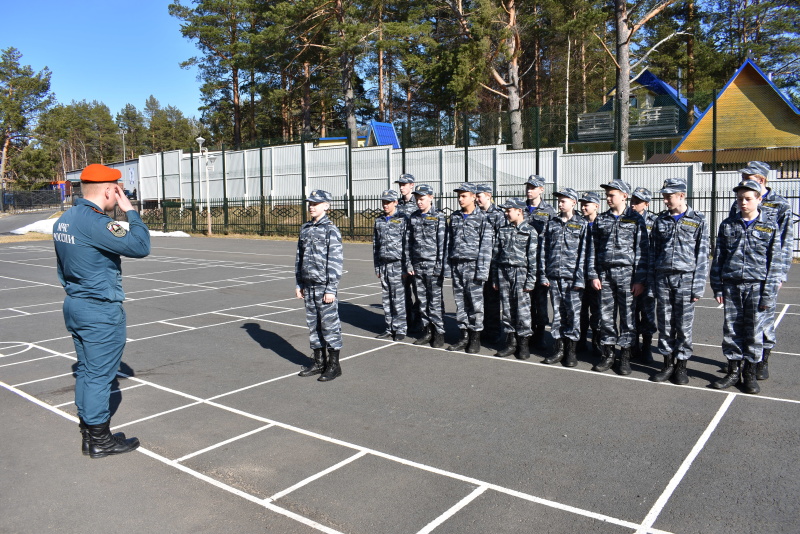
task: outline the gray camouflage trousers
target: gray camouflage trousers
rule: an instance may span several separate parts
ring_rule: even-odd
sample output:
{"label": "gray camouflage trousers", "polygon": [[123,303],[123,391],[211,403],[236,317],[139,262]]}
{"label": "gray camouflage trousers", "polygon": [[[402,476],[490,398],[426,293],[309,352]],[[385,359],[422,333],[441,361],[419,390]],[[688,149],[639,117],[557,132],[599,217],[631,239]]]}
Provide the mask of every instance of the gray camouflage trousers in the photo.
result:
{"label": "gray camouflage trousers", "polygon": [[477,269],[477,261],[462,261],[452,263],[451,268],[454,299],[456,306],[456,317],[459,328],[477,331],[483,331],[483,282],[476,282],[475,277]]}
{"label": "gray camouflage trousers", "polygon": [[309,329],[310,345],[312,349],[316,349],[328,347],[335,350],[340,350],[342,346],[341,328],[338,310],[338,297],[330,304],[323,303],[323,298],[325,290],[325,285],[306,285],[304,291],[304,299],[307,324]]}
{"label": "gray camouflage trousers", "polygon": [[[602,287],[600,291],[601,334],[601,345],[618,345],[622,348],[631,348],[635,329],[631,284],[632,280],[632,267],[624,266],[599,270],[598,272]],[[619,329],[617,329],[617,319],[619,315]]]}
{"label": "gray camouflage trousers", "polygon": [[574,280],[551,279],[549,289],[553,311],[553,319],[551,327],[551,334],[554,339],[567,338],[571,340],[578,341],[580,337],[580,317],[583,289],[574,289]]}
{"label": "gray camouflage trousers", "polygon": [[438,333],[442,334],[445,332],[443,319],[444,315],[444,308],[442,291],[443,283],[443,275],[434,276],[434,264],[432,261],[413,265],[414,274],[413,278],[420,310],[420,315],[423,327],[423,329],[427,329],[428,325],[432,324]]}
{"label": "gray camouflage trousers", "polygon": [[382,304],[385,317],[386,331],[393,332],[397,334],[405,335],[407,331],[406,304],[406,298],[405,285],[403,277],[404,272],[401,261],[396,261],[383,264],[378,267],[379,275],[382,291]]}
{"label": "gray camouflage trousers", "polygon": [[764,312],[765,316],[765,323],[763,339],[763,348],[772,350],[776,343],[776,325],[775,327],[776,316],[777,298],[776,300],[776,304],[770,307]]}
{"label": "gray camouflage trousers", "polygon": [[667,356],[673,355],[680,360],[688,360],[693,353],[692,340],[695,304],[692,300],[692,287],[693,273],[685,273],[665,274],[657,273],[655,281],[655,290],[658,303],[658,331],[659,335],[658,350],[662,355]]}
{"label": "gray camouflage trousers", "polygon": [[762,360],[764,332],[767,312],[757,309],[764,282],[742,282],[737,284],[725,282],[723,286],[724,308],[725,319],[724,321],[722,351],[728,360],[740,360],[745,359],[753,364]]}
{"label": "gray camouflage trousers", "polygon": [[654,335],[658,330],[657,326],[656,301],[656,296],[649,296],[646,292],[636,297],[634,303],[635,309],[634,313],[635,317],[636,330],[639,335],[645,334]]}
{"label": "gray camouflage trousers", "polygon": [[501,312],[501,326],[503,334],[513,333],[521,337],[530,337],[532,333],[531,325],[532,321],[529,295],[523,290],[527,275],[527,269],[522,267],[516,267],[505,265],[497,265],[497,278]]}

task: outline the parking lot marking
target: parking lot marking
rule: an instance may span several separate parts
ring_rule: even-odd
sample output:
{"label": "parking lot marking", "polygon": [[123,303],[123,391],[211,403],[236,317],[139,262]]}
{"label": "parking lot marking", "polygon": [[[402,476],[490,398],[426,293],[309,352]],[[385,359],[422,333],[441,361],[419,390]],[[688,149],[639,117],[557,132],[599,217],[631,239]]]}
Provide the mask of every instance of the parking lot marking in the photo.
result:
{"label": "parking lot marking", "polygon": [[212,445],[200,450],[196,451],[174,460],[176,462],[182,462],[186,460],[217,448],[234,442],[262,431],[263,430],[273,427],[275,425],[270,423],[253,430],[223,441]]}
{"label": "parking lot marking", "polygon": [[69,373],[66,373],[38,379],[25,382],[12,385],[14,388],[18,387],[31,384],[50,380],[67,376],[71,376],[74,374],[71,370]]}
{"label": "parking lot marking", "polygon": [[730,392],[694,446],[651,509],[641,524],[641,528],[636,531],[636,534],[645,534],[655,522],[666,504],[696,458],[702,450],[736,396],[736,395]]}
{"label": "parking lot marking", "polygon": [[780,323],[785,315],[790,305],[789,304],[785,304],[782,310],[777,318],[776,317],[775,324],[775,328],[777,328]]}
{"label": "parking lot marking", "polygon": [[429,534],[436,528],[442,524],[459,511],[485,492],[489,488],[485,484],[477,488],[433,521],[420,530],[417,534]]}
{"label": "parking lot marking", "polygon": [[368,454],[367,452],[362,450],[356,454],[332,466],[309,477],[279,492],[264,500],[265,503],[273,502],[298,489],[330,473],[335,471],[344,466]]}

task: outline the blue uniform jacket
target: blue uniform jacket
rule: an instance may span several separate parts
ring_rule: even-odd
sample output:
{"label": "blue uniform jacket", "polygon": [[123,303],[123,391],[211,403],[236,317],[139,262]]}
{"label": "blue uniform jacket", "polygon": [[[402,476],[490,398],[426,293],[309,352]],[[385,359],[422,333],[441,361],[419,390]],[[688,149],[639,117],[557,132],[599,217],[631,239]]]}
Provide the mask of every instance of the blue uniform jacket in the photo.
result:
{"label": "blue uniform jacket", "polygon": [[141,258],[150,254],[150,232],[135,210],[128,211],[126,215],[130,226],[128,232],[109,217],[95,204],[80,197],[74,207],[66,211],[56,222],[53,228],[53,236],[57,262],[58,277],[68,296],[78,298],[88,298],[112,302],[122,302],[125,298],[121,280],[121,256]]}

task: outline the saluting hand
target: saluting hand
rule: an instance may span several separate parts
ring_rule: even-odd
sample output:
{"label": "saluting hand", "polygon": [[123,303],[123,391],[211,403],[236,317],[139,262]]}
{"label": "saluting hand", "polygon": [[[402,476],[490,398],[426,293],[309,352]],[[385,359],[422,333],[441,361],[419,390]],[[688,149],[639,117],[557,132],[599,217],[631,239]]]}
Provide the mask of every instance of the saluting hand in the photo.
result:
{"label": "saluting hand", "polygon": [[124,191],[119,185],[115,185],[113,191],[116,199],[116,203],[118,207],[122,210],[126,212],[134,209],[130,201],[124,193]]}

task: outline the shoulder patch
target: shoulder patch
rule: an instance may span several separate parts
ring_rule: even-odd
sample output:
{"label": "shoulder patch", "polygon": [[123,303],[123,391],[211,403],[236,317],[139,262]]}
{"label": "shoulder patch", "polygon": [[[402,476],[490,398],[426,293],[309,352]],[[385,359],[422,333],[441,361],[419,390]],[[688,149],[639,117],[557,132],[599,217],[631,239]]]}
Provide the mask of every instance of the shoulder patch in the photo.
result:
{"label": "shoulder patch", "polygon": [[116,237],[123,237],[128,233],[125,229],[119,222],[115,221],[110,221],[105,227]]}

